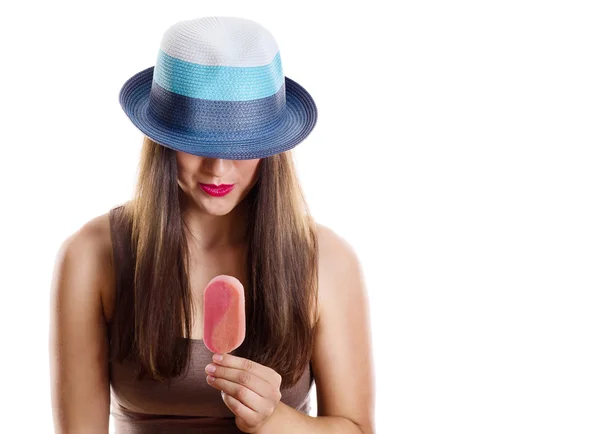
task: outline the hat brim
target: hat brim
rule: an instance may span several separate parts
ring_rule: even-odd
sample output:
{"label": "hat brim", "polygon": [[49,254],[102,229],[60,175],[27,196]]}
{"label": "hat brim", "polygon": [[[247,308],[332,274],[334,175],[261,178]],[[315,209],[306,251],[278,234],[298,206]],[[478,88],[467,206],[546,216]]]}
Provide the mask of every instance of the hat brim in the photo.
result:
{"label": "hat brim", "polygon": [[192,154],[214,158],[237,159],[255,159],[271,156],[292,149],[309,135],[316,123],[317,117],[316,105],[310,94],[300,85],[286,76],[285,81],[286,105],[281,121],[274,129],[258,132],[243,139],[224,140],[215,140],[192,132],[169,128],[149,115],[148,106],[153,77],[154,65],[134,75],[124,83],[119,94],[119,101],[124,111],[135,126],[148,137],[160,144],[172,149]]}

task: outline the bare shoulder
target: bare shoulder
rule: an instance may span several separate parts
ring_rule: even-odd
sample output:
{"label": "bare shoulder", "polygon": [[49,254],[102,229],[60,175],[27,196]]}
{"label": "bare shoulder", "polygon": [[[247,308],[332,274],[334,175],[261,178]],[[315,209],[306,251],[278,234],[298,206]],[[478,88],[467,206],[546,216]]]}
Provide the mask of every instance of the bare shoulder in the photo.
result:
{"label": "bare shoulder", "polygon": [[88,247],[93,247],[94,251],[100,256],[100,258],[107,267],[112,267],[113,260],[109,218],[109,214],[108,212],[101,215],[94,217],[87,222],[74,234],[70,238],[75,242]]}
{"label": "bare shoulder", "polygon": [[311,360],[317,388],[318,416],[344,416],[366,434],[372,434],[374,430],[374,380],[368,294],[361,264],[357,253],[351,243],[332,229],[317,223],[319,247],[319,316],[316,327],[315,341]]}
{"label": "bare shoulder", "polygon": [[328,266],[326,270],[322,270],[334,274],[346,271],[347,267],[358,259],[354,247],[343,237],[330,227],[317,223],[318,237],[320,255],[320,259],[324,261]]}
{"label": "bare shoulder", "polygon": [[336,301],[339,297],[345,297],[349,295],[344,290],[343,281],[350,276],[356,278],[361,271],[360,265],[357,253],[351,243],[333,229],[323,224],[317,223],[318,240],[319,248],[319,293],[318,297],[319,301],[319,318],[324,304],[335,305]]}
{"label": "bare shoulder", "polygon": [[94,217],[85,223],[74,232],[67,237],[61,246],[63,249],[69,246],[76,247],[83,244],[93,245],[99,248],[105,247],[106,242],[105,238],[108,234],[110,242],[110,230],[108,213],[106,213],[101,215]]}
{"label": "bare shoulder", "polygon": [[[110,230],[109,214],[108,212],[92,218],[81,226],[78,230],[69,236],[62,244],[60,254],[63,255],[67,252],[74,257],[78,257],[80,261],[94,261],[97,272],[95,273],[100,291],[100,299],[102,303],[102,308],[105,319],[109,321],[112,314],[112,307],[114,280],[113,254]],[[91,264],[82,263],[81,266],[84,267]]]}
{"label": "bare shoulder", "polygon": [[[346,276],[348,272],[360,266],[358,255],[351,243],[333,229],[317,222],[319,250],[319,273],[323,278],[323,289],[329,292],[338,286],[337,284]],[[329,294],[330,296],[335,294]]]}
{"label": "bare shoulder", "polygon": [[51,395],[52,399],[54,427],[56,432],[107,432],[108,428],[110,403],[108,362],[109,348],[106,319],[103,307],[102,293],[110,282],[108,270],[110,266],[106,240],[107,216],[103,215],[90,220],[65,239],[57,252],[51,286],[49,334],[50,370],[52,381]]}

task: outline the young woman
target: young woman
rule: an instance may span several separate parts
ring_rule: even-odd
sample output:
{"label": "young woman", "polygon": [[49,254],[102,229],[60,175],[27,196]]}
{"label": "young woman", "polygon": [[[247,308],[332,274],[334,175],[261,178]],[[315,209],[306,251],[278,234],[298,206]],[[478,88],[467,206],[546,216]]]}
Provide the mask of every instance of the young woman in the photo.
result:
{"label": "young woman", "polygon": [[[368,299],[360,264],[353,248],[332,230],[315,222],[308,211],[294,168],[291,149],[309,135],[318,119],[314,100],[302,86],[283,75],[277,43],[266,29],[251,20],[231,17],[206,17],[177,23],[164,34],[156,65],[131,77],[121,89],[120,100],[125,112],[144,136],[136,195],[129,201],[92,220],[64,241],[58,253],[53,282],[50,338],[53,416],[56,433],[107,433],[111,413],[118,433],[329,433],[370,434],[374,432],[374,387]],[[241,346],[227,354],[212,354],[203,343],[203,290],[213,277],[224,274],[236,277],[245,290],[246,336]],[[319,415],[311,418],[309,390],[316,384]]]}

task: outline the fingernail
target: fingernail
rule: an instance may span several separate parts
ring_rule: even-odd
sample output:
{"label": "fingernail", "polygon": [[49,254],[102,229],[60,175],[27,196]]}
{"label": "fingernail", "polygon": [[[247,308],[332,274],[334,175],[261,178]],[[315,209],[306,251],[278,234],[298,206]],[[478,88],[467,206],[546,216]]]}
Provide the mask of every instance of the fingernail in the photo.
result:
{"label": "fingernail", "polygon": [[214,356],[214,360],[218,361],[222,361],[223,360],[223,356],[218,354],[215,354]]}
{"label": "fingernail", "polygon": [[207,364],[206,371],[211,373],[215,372],[216,368],[214,365],[210,364],[208,366]]}

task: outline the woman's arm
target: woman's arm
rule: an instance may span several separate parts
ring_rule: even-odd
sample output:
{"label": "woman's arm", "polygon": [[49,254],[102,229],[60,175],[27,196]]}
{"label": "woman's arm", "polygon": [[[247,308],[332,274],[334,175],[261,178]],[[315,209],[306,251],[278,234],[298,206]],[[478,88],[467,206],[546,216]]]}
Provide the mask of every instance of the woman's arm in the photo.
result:
{"label": "woman's arm", "polygon": [[312,358],[312,363],[317,390],[318,415],[315,419],[280,402],[269,420],[258,434],[282,433],[291,434],[303,434],[309,432],[313,434],[375,434],[374,407],[374,379],[368,297],[361,266],[357,256],[350,245],[331,230],[320,225],[320,271],[323,275],[323,281],[319,288],[320,309]]}
{"label": "woman's arm", "polygon": [[108,371],[108,343],[106,323],[102,307],[101,289],[107,278],[106,249],[102,249],[97,223],[93,220],[64,241],[57,254],[51,287],[49,343],[52,409],[55,433],[60,434],[78,433],[108,434],[110,393]]}

